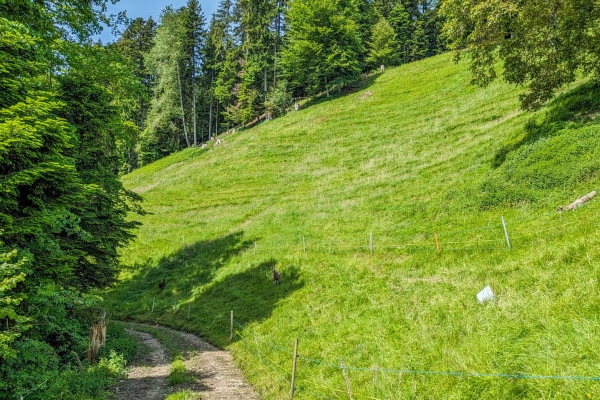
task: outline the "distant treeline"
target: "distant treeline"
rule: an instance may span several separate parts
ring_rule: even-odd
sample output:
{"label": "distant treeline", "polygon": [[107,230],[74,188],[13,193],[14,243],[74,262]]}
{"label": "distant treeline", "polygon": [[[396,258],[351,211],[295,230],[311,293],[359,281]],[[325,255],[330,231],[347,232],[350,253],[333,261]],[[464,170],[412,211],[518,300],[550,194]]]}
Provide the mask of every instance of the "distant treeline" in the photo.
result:
{"label": "distant treeline", "polygon": [[293,104],[294,98],[321,95],[326,95],[360,79],[360,74],[384,65],[392,66],[417,60],[443,52],[447,47],[441,33],[443,22],[436,0],[221,0],[218,9],[207,22],[198,0],[189,0],[185,6],[178,9],[167,7],[162,12],[159,21],[134,19],[116,42],[109,45],[134,66],[135,74],[143,86],[131,105],[129,117],[138,127],[139,136],[131,137],[123,155],[125,172],[184,148],[196,145],[229,128],[280,115]]}

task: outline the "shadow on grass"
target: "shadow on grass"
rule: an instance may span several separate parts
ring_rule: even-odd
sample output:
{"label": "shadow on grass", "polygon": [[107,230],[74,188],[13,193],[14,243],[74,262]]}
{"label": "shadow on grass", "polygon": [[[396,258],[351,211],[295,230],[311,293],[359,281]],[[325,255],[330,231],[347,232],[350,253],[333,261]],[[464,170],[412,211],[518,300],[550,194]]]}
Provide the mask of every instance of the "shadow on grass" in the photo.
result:
{"label": "shadow on grass", "polygon": [[[236,322],[243,325],[268,319],[279,302],[303,286],[297,267],[290,265],[281,265],[273,258],[259,258],[241,272],[229,274],[215,280],[219,270],[226,265],[231,258],[252,248],[254,241],[244,240],[242,232],[236,232],[212,241],[202,242],[187,246],[167,257],[162,258],[156,263],[149,262],[128,267],[131,276],[108,293],[105,304],[116,318],[164,325],[200,334],[217,346],[229,344],[229,323],[230,310],[234,310]],[[273,284],[271,266],[277,267],[281,275],[279,286]],[[158,285],[164,278],[166,286],[161,290]]]}
{"label": "shadow on grass", "polygon": [[[143,263],[123,267],[124,271],[129,272],[130,277],[111,291],[111,297],[118,297],[124,300],[137,300],[140,296],[161,298],[168,297],[188,298],[196,288],[211,282],[217,272],[233,257],[249,249],[253,242],[243,240],[244,233],[240,231],[209,241],[204,241],[184,246],[177,251],[160,259],[157,263],[150,259]],[[165,284],[164,289],[160,289],[159,284],[164,278]]]}
{"label": "shadow on grass", "polygon": [[550,103],[546,114],[541,122],[537,121],[535,117],[531,119],[525,124],[525,134],[515,141],[507,143],[495,153],[492,163],[492,168],[498,168],[503,164],[510,153],[515,151],[524,146],[535,142],[543,138],[551,137],[564,128],[569,124],[582,125],[593,122],[597,123],[600,119],[600,84],[592,82],[583,84],[574,89],[562,94],[552,101]]}

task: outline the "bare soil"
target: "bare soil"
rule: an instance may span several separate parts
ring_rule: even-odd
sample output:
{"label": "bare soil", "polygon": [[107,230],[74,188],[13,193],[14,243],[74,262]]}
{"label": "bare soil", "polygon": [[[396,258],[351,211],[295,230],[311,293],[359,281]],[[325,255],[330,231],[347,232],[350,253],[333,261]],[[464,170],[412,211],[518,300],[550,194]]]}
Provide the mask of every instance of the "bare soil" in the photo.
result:
{"label": "bare soil", "polygon": [[[202,400],[258,400],[259,398],[254,389],[245,382],[241,373],[235,364],[229,352],[221,350],[192,334],[170,330],[166,328],[137,324],[126,324],[128,333],[139,341],[142,350],[129,368],[127,378],[115,385],[114,392],[118,400],[148,399],[153,400],[164,400],[169,394],[185,390],[194,394]],[[194,382],[169,387],[167,378],[170,372],[170,366],[174,352],[180,352],[187,372],[194,377]],[[143,331],[159,333],[156,337]]]}

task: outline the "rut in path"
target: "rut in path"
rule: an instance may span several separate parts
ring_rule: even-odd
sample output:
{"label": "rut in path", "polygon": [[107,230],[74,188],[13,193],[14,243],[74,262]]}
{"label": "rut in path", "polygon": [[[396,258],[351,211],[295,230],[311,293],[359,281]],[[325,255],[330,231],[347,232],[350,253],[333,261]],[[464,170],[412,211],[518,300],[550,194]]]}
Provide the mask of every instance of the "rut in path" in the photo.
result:
{"label": "rut in path", "polygon": [[[151,327],[167,332],[179,338],[185,343],[186,351],[184,362],[187,371],[195,377],[195,383],[186,386],[187,390],[201,394],[202,400],[255,400],[259,399],[254,389],[245,382],[240,371],[235,365],[229,352],[217,348],[194,335],[162,328]],[[129,334],[145,345],[148,350],[128,369],[127,379],[118,383],[115,387],[114,391],[118,400],[133,400],[138,399],[163,400],[171,393],[177,390],[167,385],[167,378],[170,372],[171,359],[167,350],[158,340],[148,333],[140,332],[135,330],[135,325],[131,325],[134,329],[126,329]]]}

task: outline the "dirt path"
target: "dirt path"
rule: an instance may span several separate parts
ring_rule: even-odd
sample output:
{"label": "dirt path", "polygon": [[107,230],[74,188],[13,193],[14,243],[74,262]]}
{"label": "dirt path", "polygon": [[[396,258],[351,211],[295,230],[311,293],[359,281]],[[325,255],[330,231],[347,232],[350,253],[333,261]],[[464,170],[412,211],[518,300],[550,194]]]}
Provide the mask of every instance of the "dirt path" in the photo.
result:
{"label": "dirt path", "polygon": [[[170,394],[184,390],[196,394],[195,398],[200,398],[204,400],[255,400],[259,399],[253,388],[245,382],[241,373],[234,363],[230,354],[213,346],[194,335],[164,328],[135,324],[126,324],[128,333],[139,341],[143,350],[128,371],[127,379],[116,385],[114,391],[118,400],[131,400],[140,399],[163,400]],[[184,384],[174,387],[167,384],[172,356],[174,352],[181,353],[186,370],[192,377],[192,383]],[[154,333],[161,341],[149,333]]]}
{"label": "dirt path", "polygon": [[167,377],[170,371],[170,362],[169,357],[165,349],[156,338],[147,333],[127,329],[128,334],[136,338],[142,345],[145,349],[128,371],[127,380],[120,382],[115,388],[115,392],[118,400],[135,399],[164,400],[167,390]]}

